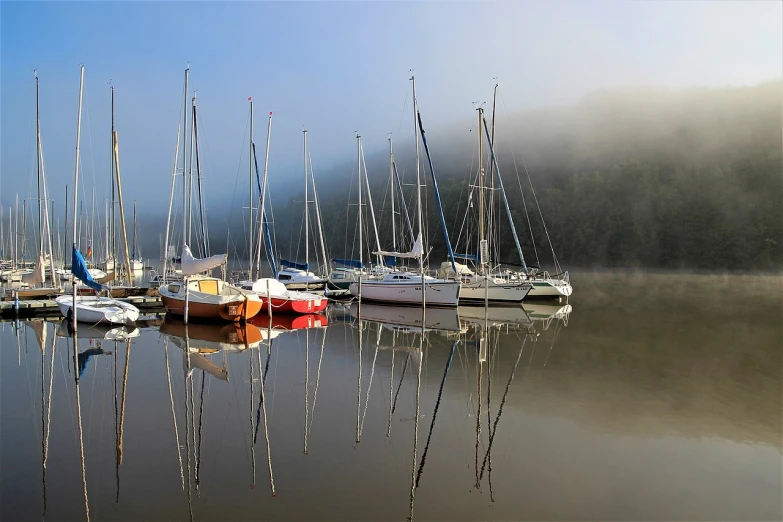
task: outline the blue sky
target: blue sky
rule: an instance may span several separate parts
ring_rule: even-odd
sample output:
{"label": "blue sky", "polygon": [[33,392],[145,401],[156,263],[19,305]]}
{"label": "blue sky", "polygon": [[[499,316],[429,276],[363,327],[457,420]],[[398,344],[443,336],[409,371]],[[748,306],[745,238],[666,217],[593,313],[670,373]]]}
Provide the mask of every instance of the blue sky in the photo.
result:
{"label": "blue sky", "polygon": [[191,62],[191,87],[198,90],[205,181],[210,199],[231,200],[246,186],[248,95],[256,102],[256,143],[262,152],[268,111],[274,111],[270,175],[277,184],[301,178],[301,129],[307,128],[316,175],[351,161],[355,153],[354,130],[362,133],[366,152],[385,148],[389,131],[403,139],[411,137],[409,68],[415,69],[420,104],[429,131],[473,121],[472,101],[489,99],[494,78],[498,76],[511,109],[572,102],[589,91],[633,85],[692,86],[748,85],[783,76],[782,2],[748,2],[410,2],[0,2],[0,157],[0,201],[6,209],[18,191],[21,198],[34,196],[34,69],[39,70],[42,136],[50,193],[62,210],[64,185],[72,184],[80,62],[85,64],[85,103],[82,132],[82,187],[95,187],[99,202],[106,193],[109,163],[109,80],[116,87],[116,118],[125,198],[148,210],[165,210],[180,112],[183,70]]}

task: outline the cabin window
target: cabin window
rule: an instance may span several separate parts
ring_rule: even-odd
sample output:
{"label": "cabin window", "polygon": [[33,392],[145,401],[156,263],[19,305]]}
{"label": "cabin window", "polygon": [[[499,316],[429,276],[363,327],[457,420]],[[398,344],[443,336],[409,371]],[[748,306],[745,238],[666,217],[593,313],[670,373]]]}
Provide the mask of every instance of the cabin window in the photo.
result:
{"label": "cabin window", "polygon": [[199,282],[199,291],[204,293],[216,295],[218,294],[218,280],[204,280]]}
{"label": "cabin window", "polygon": [[282,281],[286,281],[291,280],[291,276],[283,274],[281,274],[278,276],[278,280]]}
{"label": "cabin window", "polygon": [[333,274],[332,278],[335,279],[344,279],[345,277],[345,275],[343,274],[337,273],[339,274]]}
{"label": "cabin window", "polygon": [[180,284],[169,284],[168,287],[167,286],[169,292],[174,293],[178,293],[180,289]]}

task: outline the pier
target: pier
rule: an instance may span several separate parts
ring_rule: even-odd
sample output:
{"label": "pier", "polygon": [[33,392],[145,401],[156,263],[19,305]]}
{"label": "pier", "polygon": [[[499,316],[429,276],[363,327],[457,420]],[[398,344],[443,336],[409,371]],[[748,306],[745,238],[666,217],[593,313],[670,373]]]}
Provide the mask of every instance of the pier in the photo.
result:
{"label": "pier", "polygon": [[[54,315],[60,314],[56,301],[52,299],[39,299],[41,300],[0,301],[0,318],[29,317],[36,317]],[[160,296],[135,296],[118,299],[134,305],[142,311],[164,311]]]}

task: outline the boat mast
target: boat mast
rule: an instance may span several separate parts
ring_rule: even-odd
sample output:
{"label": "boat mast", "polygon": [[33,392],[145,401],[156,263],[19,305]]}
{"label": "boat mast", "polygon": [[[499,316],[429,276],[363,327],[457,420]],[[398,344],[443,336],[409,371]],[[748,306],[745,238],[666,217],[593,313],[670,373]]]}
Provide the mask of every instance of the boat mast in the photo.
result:
{"label": "boat mast", "polygon": [[[260,274],[260,250],[261,234],[265,229],[267,241],[268,254],[274,277],[277,277],[277,266],[275,260],[275,256],[269,230],[269,223],[265,213],[265,201],[267,190],[268,166],[271,135],[272,112],[269,112],[265,157],[263,179],[260,189],[259,222],[259,244],[257,248],[257,269]],[[252,150],[252,157],[254,165],[256,169],[256,175],[258,171],[254,144]]]}
{"label": "boat mast", "polygon": [[305,207],[304,211],[305,227],[305,259],[306,271],[309,271],[309,223],[308,200],[308,180],[307,157],[307,130],[303,130],[303,152],[304,178],[304,201]]}
{"label": "boat mast", "polygon": [[483,140],[481,135],[482,127],[481,123],[483,112],[483,108],[477,107],[478,127],[478,175],[479,207],[478,211],[479,217],[479,232],[478,236],[479,244],[479,263],[481,273],[486,273],[486,269],[485,265],[488,260],[485,257],[485,251],[484,247],[485,243],[485,220],[484,209],[485,205],[484,182],[483,159]]}
{"label": "boat mast", "polygon": [[[75,155],[75,160],[73,202],[73,208],[76,209],[78,201],[78,180],[80,153],[80,141],[83,91],[84,69],[84,65],[80,65],[80,81],[78,111],[77,124],[77,133]],[[72,327],[75,334],[77,327],[77,283],[75,273],[72,280]],[[73,228],[73,241],[72,250],[76,250],[77,238],[77,215],[74,211]],[[74,338],[74,352],[78,352],[75,339]],[[72,257],[71,270],[74,271],[73,260],[73,254]],[[74,359],[76,359],[76,353],[74,353]],[[78,381],[78,372],[77,374],[77,383]]]}
{"label": "boat mast", "polygon": [[133,252],[132,259],[134,260],[136,259],[137,251],[136,245],[137,241],[137,225],[136,204],[136,200],[134,200],[133,207],[133,235],[132,244]]}
{"label": "boat mast", "polygon": [[39,237],[38,252],[43,253],[43,242],[42,213],[41,200],[42,196],[41,187],[41,175],[40,140],[40,128],[39,105],[39,79],[35,70],[36,94],[36,132],[37,154],[37,181],[38,203],[38,231]]}
{"label": "boat mast", "polygon": [[170,236],[171,214],[172,210],[176,178],[176,174],[178,163],[179,146],[180,138],[180,127],[178,124],[177,139],[175,147],[175,155],[170,192],[169,205],[166,226],[164,248],[164,255],[162,271],[162,275],[164,282],[167,274],[168,250]]}
{"label": "boat mast", "polygon": [[390,184],[391,206],[391,212],[392,220],[391,218],[392,230],[392,250],[396,252],[396,239],[395,216],[395,206],[394,202],[395,200],[394,177],[394,169],[393,148],[391,134],[388,139],[389,143],[390,163],[389,162],[390,172]]}
{"label": "boat mast", "polygon": [[[204,205],[204,199],[201,184],[200,157],[198,143],[198,131],[196,105],[196,97],[195,93],[192,100],[193,106],[193,112],[191,125],[194,139],[191,150],[191,159],[195,154],[197,183],[198,191],[199,213],[199,219],[202,242],[203,254],[204,258],[209,255],[208,233],[207,229]],[[191,181],[191,193],[192,191],[192,179]],[[191,162],[191,172],[192,170],[192,160]]]}
{"label": "boat mast", "polygon": [[[110,174],[112,191],[111,208],[111,230],[110,235],[112,248],[111,257],[113,264],[113,270],[117,273],[118,263],[118,247],[116,229],[116,200],[115,198],[116,190],[114,170],[114,163],[113,159],[114,155],[114,133],[115,129],[114,110],[114,86],[111,84],[111,129],[112,133],[111,140],[111,145]],[[108,252],[108,244],[107,249]]]}
{"label": "boat mast", "polygon": [[[16,193],[15,198],[15,205],[14,220],[15,228],[14,232],[13,263],[13,268],[16,269],[18,261],[18,230],[19,226],[18,219],[18,193]],[[10,215],[10,208],[9,213]]]}
{"label": "boat mast", "polygon": [[126,226],[124,214],[123,200],[122,196],[118,146],[118,134],[116,130],[113,133],[115,171],[117,180],[117,191],[118,195],[121,226],[122,235],[127,271],[127,280],[129,284],[132,284],[132,273],[130,259],[130,253],[128,247]]}
{"label": "boat mast", "polygon": [[[420,163],[419,158],[420,154],[419,145],[419,125],[417,115],[417,103],[415,87],[415,76],[411,76],[413,96],[413,114],[415,129],[414,129],[416,169],[417,191],[417,203],[418,237],[421,238],[423,247],[423,229],[422,206],[421,181],[420,174]],[[425,291],[425,287],[423,279],[424,272],[423,263],[423,252],[419,256],[420,271],[422,276],[422,299],[424,299]]]}
{"label": "boat mast", "polygon": [[361,181],[361,136],[357,133],[356,137],[357,141],[357,153],[358,179],[358,216],[359,238],[359,258],[360,270],[363,263],[363,241],[362,218],[362,191],[363,189]]}
{"label": "boat mast", "polygon": [[187,197],[187,155],[186,147],[187,145],[187,118],[188,112],[187,101],[188,87],[189,65],[185,70],[185,76],[183,100],[183,106],[182,148],[183,168],[182,172],[183,178],[183,212],[182,235],[183,247],[187,244]]}
{"label": "boat mast", "polygon": [[[192,246],[192,224],[193,202],[193,171],[194,149],[196,126],[196,119],[191,116],[190,143],[190,148],[188,174],[188,198],[187,203],[188,207],[187,212],[188,217],[187,240],[187,245]],[[195,90],[192,99],[192,107],[195,107]]]}
{"label": "boat mast", "polygon": [[317,195],[317,191],[312,164],[312,157],[308,150],[308,159],[311,181],[313,190],[314,206],[316,217],[316,224],[317,222],[321,250],[321,254],[323,261],[327,268],[326,272],[328,273],[329,263],[326,252],[326,248],[321,217],[319,204]]}
{"label": "boat mast", "polygon": [[252,162],[254,145],[253,128],[253,103],[252,98],[247,98],[250,102],[250,128],[249,151],[249,205],[248,238],[249,244],[248,249],[249,277],[249,281],[253,281],[255,279],[253,273],[253,260],[254,246],[252,229],[253,231],[253,160]]}
{"label": "boat mast", "polygon": [[[368,176],[366,162],[364,157],[363,148],[360,142],[360,155],[364,169],[364,179],[366,188],[368,193],[367,196],[367,200],[369,208],[370,217],[371,217],[376,240],[376,251],[381,251],[379,236],[375,216]],[[378,262],[383,265],[383,257],[379,253],[378,258]]]}

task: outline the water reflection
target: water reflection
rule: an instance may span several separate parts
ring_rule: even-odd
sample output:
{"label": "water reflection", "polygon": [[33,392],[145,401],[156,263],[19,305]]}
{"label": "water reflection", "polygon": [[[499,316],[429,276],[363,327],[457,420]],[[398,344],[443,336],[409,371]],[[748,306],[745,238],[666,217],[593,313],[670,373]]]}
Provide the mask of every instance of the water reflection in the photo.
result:
{"label": "water reflection", "polygon": [[614,302],[597,291],[573,305],[538,305],[491,310],[464,308],[432,312],[379,305],[332,307],[325,316],[267,319],[243,326],[190,324],[167,320],[159,328],[79,329],[75,347],[66,324],[39,321],[0,324],[2,494],[2,520],[120,518],[215,520],[252,518],[260,512],[273,519],[581,519],[774,519],[780,516],[780,333],[773,321],[781,306],[765,301],[752,311],[716,305],[722,293],[705,286],[698,302],[684,300],[661,281],[660,295],[637,301]]}

